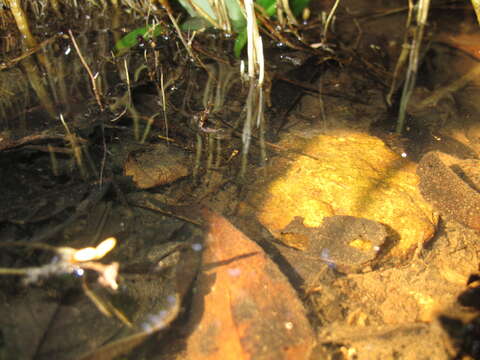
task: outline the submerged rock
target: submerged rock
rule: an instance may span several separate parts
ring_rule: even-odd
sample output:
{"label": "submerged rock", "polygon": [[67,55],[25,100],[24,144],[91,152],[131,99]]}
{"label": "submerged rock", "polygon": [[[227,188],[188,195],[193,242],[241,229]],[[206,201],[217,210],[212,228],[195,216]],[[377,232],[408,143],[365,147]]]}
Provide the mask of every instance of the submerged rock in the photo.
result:
{"label": "submerged rock", "polygon": [[351,216],[338,216],[333,216],[325,217],[320,227],[312,228],[304,227],[302,217],[295,217],[293,221],[282,231],[282,235],[292,234],[299,235],[304,235],[305,240],[309,242],[308,253],[319,258],[337,270],[344,273],[357,272],[370,265],[376,258],[388,235],[386,227],[378,222],[362,218]]}
{"label": "submerged rock", "polygon": [[391,151],[381,140],[364,133],[346,130],[338,130],[325,135],[310,129],[288,134],[278,145],[300,155],[276,157],[271,162],[271,176],[261,181],[257,181],[248,202],[255,208],[257,218],[278,240],[298,249],[307,249],[311,240],[300,231],[296,233],[289,230],[288,226],[295,217],[303,217],[303,226],[312,228],[319,227],[326,217],[337,215],[348,215],[368,219],[386,225],[389,237],[390,254],[402,260],[407,258],[415,249],[433,236],[438,218],[433,212],[432,206],[423,199],[418,189],[418,178],[415,172],[415,164]]}
{"label": "submerged rock", "polygon": [[186,156],[182,151],[160,144],[146,151],[134,151],[130,153],[124,167],[124,172],[126,176],[131,176],[137,187],[141,189],[146,189],[171,183],[183,177],[188,176],[190,172],[186,162]]}
{"label": "submerged rock", "polygon": [[423,196],[434,205],[439,212],[473,229],[480,230],[480,171],[478,167],[480,163],[478,160],[461,160],[443,153],[437,152],[428,152],[421,160],[417,171],[420,178],[420,189]]}

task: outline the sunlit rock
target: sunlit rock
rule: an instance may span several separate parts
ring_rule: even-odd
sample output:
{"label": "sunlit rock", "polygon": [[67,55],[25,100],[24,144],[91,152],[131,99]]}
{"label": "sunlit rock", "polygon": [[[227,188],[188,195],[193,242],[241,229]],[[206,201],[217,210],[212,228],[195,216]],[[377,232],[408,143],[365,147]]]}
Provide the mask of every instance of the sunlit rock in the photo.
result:
{"label": "sunlit rock", "polygon": [[418,178],[415,172],[416,164],[394,153],[379,139],[363,133],[345,130],[332,131],[326,135],[311,129],[290,133],[282,139],[278,145],[288,150],[273,158],[268,169],[269,177],[256,183],[249,199],[249,204],[255,208],[257,218],[276,238],[290,246],[300,249],[306,249],[312,246],[311,241],[317,237],[305,235],[305,231],[295,232],[288,226],[296,216],[303,218],[303,226],[312,228],[321,226],[324,217],[336,215],[348,215],[370,219],[385,225],[389,234],[390,255],[404,259],[433,235],[438,220],[431,207],[422,197],[418,189]]}

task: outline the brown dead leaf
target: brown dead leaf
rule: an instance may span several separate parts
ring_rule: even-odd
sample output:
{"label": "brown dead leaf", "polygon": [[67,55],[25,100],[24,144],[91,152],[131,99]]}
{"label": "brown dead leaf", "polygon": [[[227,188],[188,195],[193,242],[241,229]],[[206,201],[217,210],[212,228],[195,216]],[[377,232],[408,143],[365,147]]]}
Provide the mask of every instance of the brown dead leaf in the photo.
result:
{"label": "brown dead leaf", "polygon": [[186,358],[199,360],[208,359],[292,359],[299,360],[308,358],[315,341],[313,332],[305,314],[305,310],[296,293],[286,278],[260,247],[237,229],[223,217],[205,209],[204,216],[209,225],[203,256],[203,270],[199,276],[192,311],[191,329],[192,333],[187,342],[187,351]]}
{"label": "brown dead leaf", "polygon": [[479,45],[479,34],[476,32],[472,33],[459,33],[455,34],[447,33],[441,33],[436,36],[437,41],[444,43],[451,47],[458,49],[467,53],[471,56],[477,59],[480,59]]}

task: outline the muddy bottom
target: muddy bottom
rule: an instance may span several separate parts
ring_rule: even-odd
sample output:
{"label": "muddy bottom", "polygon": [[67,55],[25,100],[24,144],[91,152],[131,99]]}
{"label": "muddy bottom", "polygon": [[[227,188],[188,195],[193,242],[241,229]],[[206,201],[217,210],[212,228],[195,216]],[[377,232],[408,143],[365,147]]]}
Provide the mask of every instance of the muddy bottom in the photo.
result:
{"label": "muddy bottom", "polygon": [[[0,359],[223,359],[227,353],[234,359],[480,359],[479,290],[480,173],[479,166],[478,85],[473,77],[458,88],[450,85],[478,64],[467,45],[479,40],[472,13],[461,8],[445,23],[442,5],[433,9],[431,20],[440,30],[430,33],[402,135],[394,132],[403,83],[393,75],[402,47],[406,9],[385,9],[380,1],[378,13],[365,12],[372,3],[356,2],[342,9],[337,16],[331,43],[318,44],[322,29],[316,20],[302,27],[302,41],[286,33],[296,49],[265,40],[268,80],[264,115],[257,126],[245,124],[250,85],[239,78],[237,62],[230,54],[232,40],[212,30],[198,35],[192,46],[201,55],[203,67],[194,64],[176,37],[163,36],[159,44],[143,43],[112,59],[109,48],[117,34],[77,33],[80,45],[87,46],[91,37],[104,46],[91,47],[94,59],[110,59],[99,63],[105,99],[92,96],[89,79],[80,75],[81,64],[68,50],[67,39],[44,49],[51,62],[59,52],[57,98],[70,97],[49,109],[49,101],[37,95],[40,105],[12,106],[12,116],[1,122],[0,140]],[[35,66],[26,64],[5,70],[20,88],[22,71],[33,73]]]}

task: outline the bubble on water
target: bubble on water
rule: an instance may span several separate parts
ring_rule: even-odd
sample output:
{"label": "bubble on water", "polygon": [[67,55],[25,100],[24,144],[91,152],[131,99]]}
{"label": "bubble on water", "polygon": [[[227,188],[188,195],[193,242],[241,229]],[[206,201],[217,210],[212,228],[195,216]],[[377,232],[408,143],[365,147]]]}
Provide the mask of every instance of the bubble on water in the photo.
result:
{"label": "bubble on water", "polygon": [[167,296],[167,301],[170,305],[174,305],[176,303],[177,299],[175,295],[171,295]]}
{"label": "bubble on water", "polygon": [[337,266],[335,264],[330,258],[329,250],[325,248],[323,250],[322,248],[321,254],[320,256],[323,261],[327,263],[328,267],[333,269],[334,268]]}
{"label": "bubble on water", "polygon": [[142,330],[149,332],[154,331],[154,330],[163,328],[166,324],[165,319],[168,313],[166,310],[162,310],[156,314],[152,314],[148,315],[146,319],[141,325]]}
{"label": "bubble on water", "polygon": [[191,245],[191,248],[195,251],[201,251],[203,248],[202,244],[198,243],[195,243]]}
{"label": "bubble on water", "polygon": [[143,332],[151,332],[153,329],[152,325],[150,323],[144,322],[146,323],[142,323],[141,326],[140,326]]}
{"label": "bubble on water", "polygon": [[172,316],[175,312],[174,308],[177,302],[177,295],[168,295],[166,299],[170,306],[167,306],[167,309],[163,309],[158,312],[153,314],[149,314],[146,319],[140,326],[143,331],[147,332],[151,332],[159,330],[167,326],[172,320]]}
{"label": "bubble on water", "polygon": [[79,268],[75,268],[73,272],[76,276],[81,277],[83,276],[85,272],[83,268],[77,267]]}
{"label": "bubble on water", "polygon": [[227,271],[230,276],[234,277],[238,277],[241,273],[241,269],[239,268],[229,268]]}

